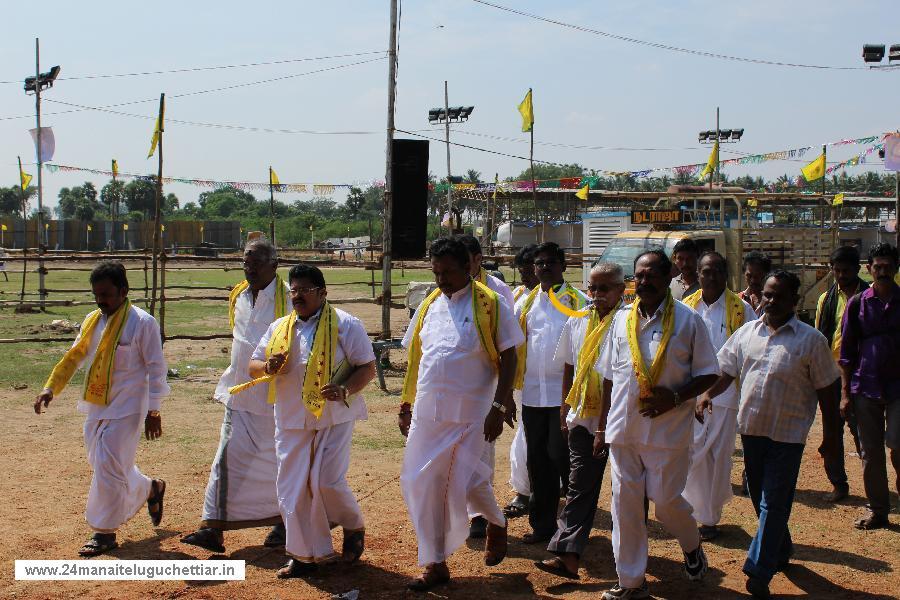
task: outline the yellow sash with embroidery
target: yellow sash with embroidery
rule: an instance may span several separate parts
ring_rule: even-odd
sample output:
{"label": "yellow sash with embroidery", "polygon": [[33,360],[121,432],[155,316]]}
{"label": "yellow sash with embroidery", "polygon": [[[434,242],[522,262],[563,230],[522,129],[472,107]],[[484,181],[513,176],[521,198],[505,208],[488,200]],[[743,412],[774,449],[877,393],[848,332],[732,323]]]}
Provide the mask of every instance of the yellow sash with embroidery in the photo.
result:
{"label": "yellow sash with embroidery", "polygon": [[[326,401],[321,394],[321,388],[329,382],[335,366],[336,351],[338,346],[338,317],[335,309],[326,300],[321,310],[314,334],[312,345],[307,361],[302,389],[302,400],[307,409],[318,419],[321,415]],[[266,348],[266,360],[275,354],[284,353],[290,355],[293,338],[293,329],[298,314],[293,310],[288,317],[281,320],[274,330]],[[236,394],[260,383],[272,382],[285,367],[287,359],[279,371],[230,388],[228,393]],[[276,399],[275,385],[269,385],[268,402],[274,404]]]}
{"label": "yellow sash with embroidery", "polygon": [[578,412],[577,416],[581,418],[599,416],[601,405],[601,387],[600,376],[594,368],[597,361],[600,349],[616,313],[621,305],[621,299],[614,308],[600,320],[596,309],[592,309],[584,339],[578,355],[575,377],[565,400],[566,404]]}
{"label": "yellow sash with embroidery", "polygon": [[[526,369],[527,351],[527,316],[541,290],[541,285],[537,285],[528,295],[523,305],[519,318],[519,323],[523,333],[526,338],[526,342],[517,347],[517,368],[514,383],[514,389],[522,389],[524,386],[524,378]],[[583,299],[566,281],[559,285],[558,295],[560,298],[567,296],[572,298],[571,302],[574,309],[581,309],[584,304]]]}
{"label": "yellow sash with embroidery", "polygon": [[517,287],[513,292],[513,297],[515,303],[519,298],[526,292],[531,292],[524,284]]}
{"label": "yellow sash with embroidery", "polygon": [[[499,327],[499,295],[474,278],[471,285],[473,319],[483,348],[495,366],[499,370],[499,352],[497,348],[497,339]],[[417,391],[418,372],[422,356],[422,350],[420,336],[428,309],[441,293],[440,289],[436,289],[422,302],[408,352],[408,365],[400,402],[414,404]]]}
{"label": "yellow sash with embroidery", "polygon": [[632,305],[626,324],[627,336],[634,372],[637,378],[640,390],[639,399],[639,408],[644,409],[643,399],[652,396],[652,388],[657,385],[665,363],[667,347],[674,330],[674,322],[675,302],[670,291],[668,291],[663,306],[662,325],[663,329],[662,338],[649,368],[641,352],[639,342],[640,312],[639,314],[640,298],[638,297]]}
{"label": "yellow sash with embroidery", "polygon": [[[109,316],[101,337],[94,357],[85,379],[84,398],[86,402],[103,406],[108,404],[116,350],[123,330],[130,314],[131,304],[127,298],[116,312]],[[95,329],[103,313],[98,309],[88,314],[81,325],[81,336],[77,344],[70,348],[54,368],[44,386],[52,390],[55,396],[62,392],[87,354]]]}
{"label": "yellow sash with embroidery", "polygon": [[[285,316],[286,294],[283,279],[276,272],[275,281],[276,288],[275,293],[274,321]],[[249,281],[243,280],[231,290],[229,298],[229,317],[230,327],[233,331],[235,324],[235,309],[237,300],[240,294],[245,290],[249,288]]]}
{"label": "yellow sash with embroidery", "polygon": [[[725,323],[727,331],[729,337],[739,328],[744,324],[744,301],[736,294],[727,288],[724,290],[726,314]],[[683,303],[694,309],[696,309],[702,299],[702,290],[699,290],[683,299]]]}

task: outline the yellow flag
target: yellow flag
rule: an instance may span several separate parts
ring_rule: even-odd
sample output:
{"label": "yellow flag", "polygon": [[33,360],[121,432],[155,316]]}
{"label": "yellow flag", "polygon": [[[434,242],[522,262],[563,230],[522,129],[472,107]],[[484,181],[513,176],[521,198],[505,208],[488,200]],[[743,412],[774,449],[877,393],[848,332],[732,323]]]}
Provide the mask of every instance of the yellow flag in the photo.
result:
{"label": "yellow flag", "polygon": [[87,230],[88,232],[92,231],[92,227],[89,223],[87,226]]}
{"label": "yellow flag", "polygon": [[711,153],[708,160],[707,164],[699,176],[700,180],[702,180],[708,175],[714,172],[715,168],[719,161],[719,145],[718,140],[714,145]]}
{"label": "yellow flag", "polygon": [[32,179],[32,176],[26,173],[20,167],[20,180],[22,192],[26,190]]}
{"label": "yellow flag", "polygon": [[126,231],[130,228],[126,222],[124,225],[123,223],[123,230]]}
{"label": "yellow flag", "polygon": [[44,226],[46,231],[47,230],[49,229],[49,223],[45,223]]}
{"label": "yellow flag", "polygon": [[832,204],[834,206],[839,206],[843,204],[844,202],[844,198],[845,194],[843,193],[839,193],[834,196]]}
{"label": "yellow flag", "polygon": [[747,201],[747,205],[750,207],[755,208],[759,205],[757,199],[753,198],[749,198]]}
{"label": "yellow flag", "polygon": [[532,90],[529,89],[524,99],[518,106],[518,110],[522,117],[522,132],[532,132],[534,120],[532,96]]}
{"label": "yellow flag", "polygon": [[156,120],[153,134],[151,140],[151,144],[149,152],[147,158],[152,157],[157,147],[163,127],[164,112],[163,114],[156,118]]}
{"label": "yellow flag", "polygon": [[5,231],[9,230],[8,229],[7,225],[5,224],[0,224],[0,230]]}
{"label": "yellow flag", "polygon": [[[118,166],[117,161],[116,159],[112,159],[112,175],[115,179],[118,175]],[[152,150],[151,153],[152,155]]]}
{"label": "yellow flag", "polygon": [[165,225],[163,224],[161,224],[160,227],[161,232],[165,232]]}
{"label": "yellow flag", "polygon": [[275,171],[270,166],[270,185],[275,186],[280,185],[280,182],[278,177]]}
{"label": "yellow flag", "polygon": [[587,200],[589,196],[590,184],[587,184],[579,190],[576,194],[576,198],[583,200]]}
{"label": "yellow flag", "polygon": [[498,191],[499,185],[499,175],[495,173],[495,186],[492,199],[496,200],[497,198]]}
{"label": "yellow flag", "polygon": [[821,178],[825,175],[826,165],[825,155],[824,153],[804,167],[801,170],[804,177],[808,182],[812,182]]}

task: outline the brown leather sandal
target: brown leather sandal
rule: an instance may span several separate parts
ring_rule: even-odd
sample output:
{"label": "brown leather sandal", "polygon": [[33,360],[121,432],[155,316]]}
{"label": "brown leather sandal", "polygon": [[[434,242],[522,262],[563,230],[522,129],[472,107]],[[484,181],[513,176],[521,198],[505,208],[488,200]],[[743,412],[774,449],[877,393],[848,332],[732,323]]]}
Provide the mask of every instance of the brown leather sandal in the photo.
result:
{"label": "brown leather sandal", "polygon": [[412,591],[423,592],[429,591],[435,587],[449,583],[450,579],[450,575],[449,570],[445,562],[441,563],[433,563],[428,565],[420,576],[416,578],[407,584],[407,588]]}
{"label": "brown leather sandal", "polygon": [[486,566],[495,566],[502,562],[506,556],[508,547],[507,530],[506,524],[502,527],[489,522],[487,528],[487,532],[484,555],[484,561]]}

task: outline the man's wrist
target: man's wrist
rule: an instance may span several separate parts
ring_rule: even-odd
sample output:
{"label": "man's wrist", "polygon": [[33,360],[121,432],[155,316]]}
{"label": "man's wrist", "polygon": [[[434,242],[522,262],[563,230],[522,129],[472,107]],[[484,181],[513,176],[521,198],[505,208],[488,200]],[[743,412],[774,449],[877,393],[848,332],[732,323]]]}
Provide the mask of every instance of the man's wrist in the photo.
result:
{"label": "man's wrist", "polygon": [[147,417],[157,418],[160,417],[160,411],[158,410],[148,410],[147,415]]}

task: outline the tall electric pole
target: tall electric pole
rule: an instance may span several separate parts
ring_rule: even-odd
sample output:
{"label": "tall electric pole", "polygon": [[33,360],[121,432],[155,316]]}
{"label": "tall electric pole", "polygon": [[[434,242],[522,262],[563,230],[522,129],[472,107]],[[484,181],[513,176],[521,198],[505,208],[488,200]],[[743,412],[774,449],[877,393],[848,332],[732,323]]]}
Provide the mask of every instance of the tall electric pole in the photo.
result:
{"label": "tall electric pole", "polygon": [[397,0],[391,0],[390,9],[389,57],[386,156],[386,170],[384,194],[384,207],[382,253],[382,317],[381,338],[387,340],[391,339],[391,330],[390,316],[392,296],[391,275],[391,255],[392,251],[391,236],[393,207],[392,188],[392,148],[395,128],[394,123],[394,116],[396,92],[397,41]]}

